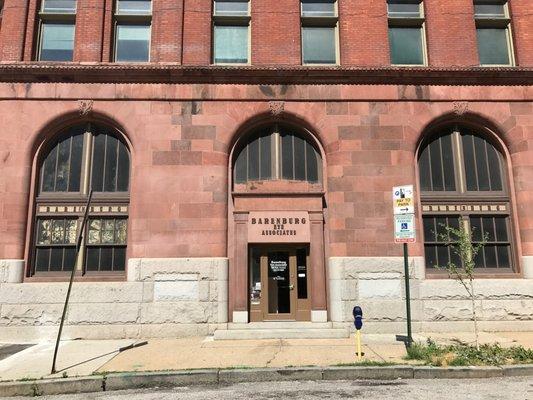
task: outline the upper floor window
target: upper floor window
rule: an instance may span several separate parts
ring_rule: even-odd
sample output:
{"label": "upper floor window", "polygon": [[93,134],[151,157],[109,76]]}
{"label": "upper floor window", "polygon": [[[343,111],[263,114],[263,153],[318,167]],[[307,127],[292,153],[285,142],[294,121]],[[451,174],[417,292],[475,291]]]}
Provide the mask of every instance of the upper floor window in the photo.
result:
{"label": "upper floor window", "polygon": [[322,177],[321,160],[319,153],[311,142],[294,132],[290,128],[279,125],[274,125],[261,130],[251,137],[239,151],[234,166],[234,182],[239,183],[244,183],[248,181],[269,180],[288,180],[305,181],[313,183],[320,182]]}
{"label": "upper floor window", "polygon": [[[30,275],[39,274],[60,274],[77,268],[82,275],[98,273],[124,273],[126,264],[127,226],[128,216],[130,163],[130,156],[127,147],[111,129],[93,124],[82,124],[68,129],[61,133],[55,141],[51,143],[39,166],[39,179],[36,200],[33,243]],[[88,195],[92,188],[94,194],[80,255],[76,258],[76,240]]]}
{"label": "upper floor window", "polygon": [[152,14],[152,4],[151,0],[117,0],[115,12],[115,41],[114,60],[118,62],[148,62],[150,58],[151,26]]}
{"label": "upper floor window", "polygon": [[392,64],[399,65],[426,65],[426,51],[424,25],[425,21],[423,4],[421,0],[387,0],[389,33],[390,58]]}
{"label": "upper floor window", "polygon": [[248,0],[214,0],[213,14],[213,62],[216,64],[245,64],[249,63],[250,55],[249,41],[250,9],[249,11],[250,3]]}
{"label": "upper floor window", "polygon": [[302,48],[302,58],[303,64],[334,64],[338,63],[338,58],[337,39],[338,21],[337,0],[301,0]]}
{"label": "upper floor window", "polygon": [[452,126],[426,141],[423,145],[418,160],[420,183],[426,266],[430,269],[444,266],[451,261],[460,266],[460,260],[447,243],[445,226],[469,230],[474,243],[480,243],[486,236],[487,242],[475,259],[476,268],[488,272],[510,272],[515,264],[512,241],[512,224],[510,216],[510,198],[507,188],[505,176],[505,161],[502,153],[488,140],[471,129],[461,126]]}
{"label": "upper floor window", "polygon": [[509,10],[507,1],[497,0],[474,0],[474,6],[479,60],[481,65],[496,65],[509,66],[514,65],[514,62]]}
{"label": "upper floor window", "polygon": [[73,61],[76,9],[76,0],[43,0],[41,4],[41,9],[39,15],[39,31],[37,59],[41,61]]}

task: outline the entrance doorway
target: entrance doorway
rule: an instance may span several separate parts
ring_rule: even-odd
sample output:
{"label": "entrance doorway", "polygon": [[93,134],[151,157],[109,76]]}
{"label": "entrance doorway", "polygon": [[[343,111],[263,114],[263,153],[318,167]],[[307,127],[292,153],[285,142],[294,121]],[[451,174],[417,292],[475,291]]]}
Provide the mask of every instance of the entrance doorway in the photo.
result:
{"label": "entrance doorway", "polygon": [[309,264],[309,245],[254,245],[249,247],[249,280],[250,322],[284,320],[309,321],[311,315],[310,311],[311,307],[309,284],[310,269]]}

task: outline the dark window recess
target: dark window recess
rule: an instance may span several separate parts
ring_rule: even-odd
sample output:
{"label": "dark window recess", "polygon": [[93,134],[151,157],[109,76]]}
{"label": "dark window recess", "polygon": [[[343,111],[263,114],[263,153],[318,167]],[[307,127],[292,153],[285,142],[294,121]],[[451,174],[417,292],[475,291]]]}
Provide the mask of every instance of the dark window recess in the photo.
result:
{"label": "dark window recess", "polygon": [[282,179],[315,182],[319,182],[319,163],[320,157],[313,145],[302,137],[282,129],[279,133],[273,129],[252,137],[237,155],[234,166],[235,183],[242,183],[252,180],[259,180]]}
{"label": "dark window recess", "polygon": [[39,272],[52,272],[71,271],[75,264],[77,225],[78,220],[74,218],[53,218],[47,219],[41,218],[37,220],[35,258],[34,260],[35,270]]}
{"label": "dark window recess", "polygon": [[472,233],[472,239],[474,243],[478,243],[486,238],[486,243],[475,259],[476,268],[511,268],[511,247],[509,239],[508,227],[508,218],[505,216],[470,216],[470,222]]}
{"label": "dark window recess", "polygon": [[41,192],[79,192],[80,188],[81,172],[81,162],[83,147],[83,133],[75,133],[75,134],[59,141],[50,151],[45,158],[42,169],[41,182]]}
{"label": "dark window recess", "polygon": [[446,226],[452,227],[458,230],[459,226],[459,215],[451,216],[423,216],[423,225],[425,244],[425,250],[426,264],[428,268],[444,268],[451,262],[459,266],[461,265],[461,261],[457,255],[447,243],[449,236],[447,235]]}
{"label": "dark window recess", "polygon": [[426,147],[422,150],[419,161],[419,166],[421,185],[422,191],[456,191],[455,178],[455,170],[453,158],[452,141],[452,134],[446,134],[436,138],[426,145]]}
{"label": "dark window recess", "polygon": [[127,220],[123,218],[117,219],[107,218],[101,219],[90,219],[88,226],[86,261],[87,272],[108,271],[125,271],[126,250]]}
{"label": "dark window recess", "polygon": [[481,137],[470,134],[461,134],[462,139],[464,154],[467,191],[502,191],[502,156],[493,146]]}
{"label": "dark window recess", "polygon": [[94,140],[94,145],[92,171],[92,187],[95,192],[121,192],[128,191],[129,185],[129,154],[125,145],[113,136],[102,134],[98,134]]}

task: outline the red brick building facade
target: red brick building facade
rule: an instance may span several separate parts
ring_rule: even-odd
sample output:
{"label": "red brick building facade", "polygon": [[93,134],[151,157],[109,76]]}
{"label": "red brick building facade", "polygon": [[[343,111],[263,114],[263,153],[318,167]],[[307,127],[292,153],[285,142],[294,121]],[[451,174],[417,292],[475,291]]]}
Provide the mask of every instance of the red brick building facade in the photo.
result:
{"label": "red brick building facade", "polygon": [[[334,329],[348,326],[352,306],[363,304],[372,330],[397,332],[403,325],[402,246],[393,242],[392,186],[414,184],[417,243],[410,245],[415,329],[469,329],[468,303],[458,285],[436,267],[454,258],[434,231],[461,218],[466,229],[487,233],[489,239],[479,263],[480,312],[484,328],[515,329],[531,329],[533,302],[533,6],[530,0],[488,2],[468,0],[378,1],[220,0],[4,0],[0,30],[0,267],[0,328],[6,337],[26,327],[27,337],[45,335],[53,328],[70,264],[78,268],[79,296],[68,319],[73,336],[136,336],[204,333],[227,329],[229,323],[283,319],[312,321]],[[91,188],[95,191],[82,253],[75,259],[72,244]],[[149,57],[143,61],[127,61],[142,54],[144,44]],[[231,10],[242,2],[247,9]],[[256,231],[259,219],[266,229]],[[66,56],[69,60],[45,59]]]}

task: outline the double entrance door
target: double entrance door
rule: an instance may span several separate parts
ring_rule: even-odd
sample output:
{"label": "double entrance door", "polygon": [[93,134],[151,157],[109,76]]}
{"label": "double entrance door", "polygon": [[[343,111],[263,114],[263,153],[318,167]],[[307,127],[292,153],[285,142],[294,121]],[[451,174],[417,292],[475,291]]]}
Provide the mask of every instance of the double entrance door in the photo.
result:
{"label": "double entrance door", "polygon": [[311,304],[309,286],[310,288],[309,245],[255,245],[249,247],[249,277],[250,321],[286,320],[309,321]]}

